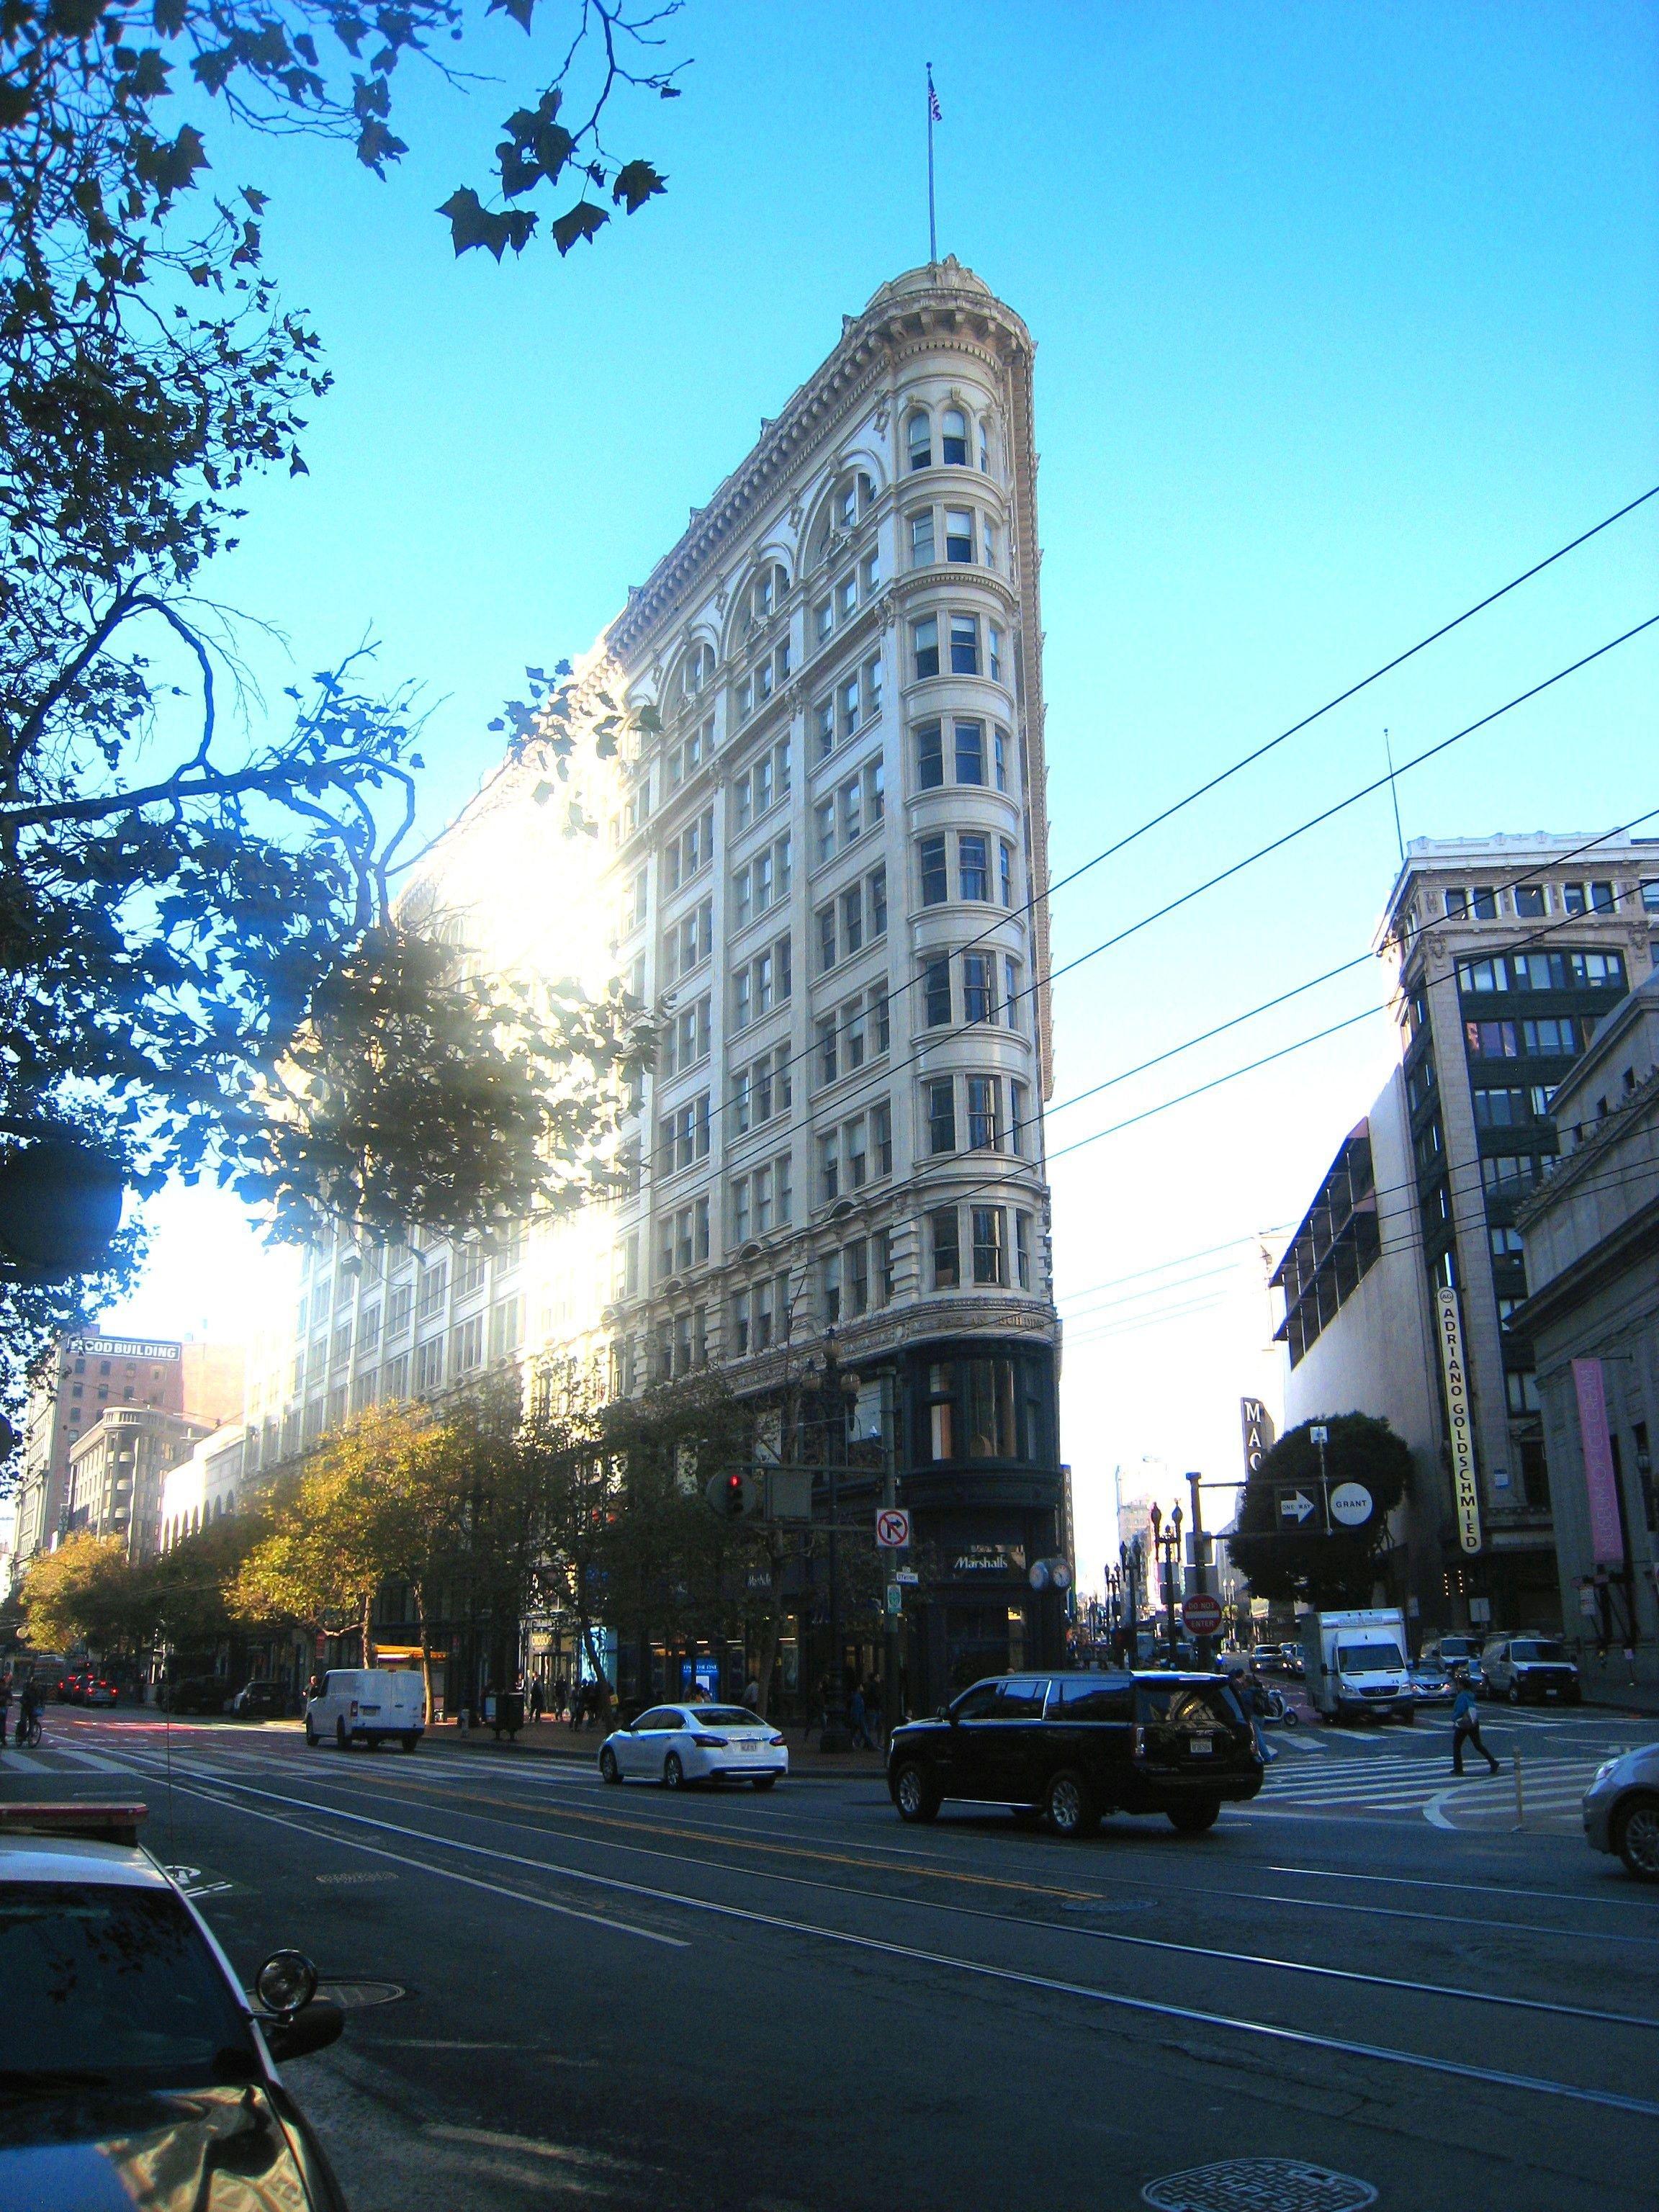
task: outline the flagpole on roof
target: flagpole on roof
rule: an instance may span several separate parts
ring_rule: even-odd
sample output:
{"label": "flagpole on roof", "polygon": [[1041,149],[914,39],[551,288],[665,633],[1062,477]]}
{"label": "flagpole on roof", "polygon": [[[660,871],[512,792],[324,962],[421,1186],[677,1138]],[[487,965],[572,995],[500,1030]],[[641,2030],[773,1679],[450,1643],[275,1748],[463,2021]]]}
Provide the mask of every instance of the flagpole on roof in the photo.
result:
{"label": "flagpole on roof", "polygon": [[943,118],[933,81],[931,65],[929,62],[927,67],[927,167],[930,266],[937,263],[933,134],[935,122]]}

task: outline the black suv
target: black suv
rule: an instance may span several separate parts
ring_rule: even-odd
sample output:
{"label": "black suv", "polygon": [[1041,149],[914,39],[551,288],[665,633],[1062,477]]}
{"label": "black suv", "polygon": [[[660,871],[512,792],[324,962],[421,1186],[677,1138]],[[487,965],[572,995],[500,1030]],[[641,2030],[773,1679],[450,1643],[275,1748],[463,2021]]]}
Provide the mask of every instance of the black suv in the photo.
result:
{"label": "black suv", "polygon": [[946,1797],[1036,1808],[1062,1837],[1087,1836],[1105,1813],[1165,1814],[1179,1832],[1194,1833],[1212,1826],[1224,1801],[1251,1799],[1261,1788],[1264,1770],[1251,1728],[1225,1678],[1211,1674],[1079,1672],[1052,1676],[1020,1674],[977,1682],[933,1719],[902,1725],[890,1736],[888,1767],[889,1790],[902,1820],[932,1821]]}

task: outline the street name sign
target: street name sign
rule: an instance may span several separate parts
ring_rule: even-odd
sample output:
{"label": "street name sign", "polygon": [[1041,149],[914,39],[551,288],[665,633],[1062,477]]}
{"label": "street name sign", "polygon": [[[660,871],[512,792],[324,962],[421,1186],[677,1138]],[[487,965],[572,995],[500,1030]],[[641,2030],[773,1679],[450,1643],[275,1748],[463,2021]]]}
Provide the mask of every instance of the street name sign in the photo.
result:
{"label": "street name sign", "polygon": [[911,1540],[910,1517],[907,1510],[885,1506],[878,1510],[876,1516],[876,1541],[879,1547],[896,1550],[908,1547]]}
{"label": "street name sign", "polygon": [[1346,1527],[1358,1528],[1371,1517],[1373,1501],[1370,1492],[1361,1484],[1348,1482],[1339,1485],[1330,1494],[1330,1510],[1333,1519]]}
{"label": "street name sign", "polygon": [[1212,1594],[1200,1592],[1188,1596],[1184,1601],[1182,1611],[1182,1622],[1190,1632],[1198,1636],[1210,1636],[1217,1633],[1222,1626],[1223,1612],[1219,1601]]}
{"label": "street name sign", "polygon": [[1281,1516],[1293,1521],[1300,1527],[1316,1510],[1313,1501],[1298,1490],[1286,1493],[1280,1493],[1279,1510]]}

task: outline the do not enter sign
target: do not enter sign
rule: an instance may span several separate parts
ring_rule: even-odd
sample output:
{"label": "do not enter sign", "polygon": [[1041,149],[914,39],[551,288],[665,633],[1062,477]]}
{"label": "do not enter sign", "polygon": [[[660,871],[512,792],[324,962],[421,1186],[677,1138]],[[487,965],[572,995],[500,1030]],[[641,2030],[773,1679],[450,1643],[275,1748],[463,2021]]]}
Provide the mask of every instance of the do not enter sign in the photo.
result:
{"label": "do not enter sign", "polygon": [[1201,1636],[1213,1635],[1221,1628],[1223,1619],[1222,1607],[1215,1597],[1208,1593],[1196,1593],[1186,1598],[1182,1609],[1182,1623],[1192,1634]]}

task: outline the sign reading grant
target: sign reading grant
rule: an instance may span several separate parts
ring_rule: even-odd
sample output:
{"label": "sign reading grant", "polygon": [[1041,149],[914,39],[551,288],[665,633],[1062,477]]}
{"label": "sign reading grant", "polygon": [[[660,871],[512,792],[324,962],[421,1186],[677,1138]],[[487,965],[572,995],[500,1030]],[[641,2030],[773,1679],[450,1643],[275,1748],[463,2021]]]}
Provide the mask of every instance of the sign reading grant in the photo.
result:
{"label": "sign reading grant", "polygon": [[1459,1302],[1455,1290],[1443,1286],[1436,1291],[1436,1311],[1445,1391],[1453,1488],[1462,1550],[1468,1554],[1480,1552],[1481,1546],[1478,1486],[1475,1474],[1472,1419],[1462,1338]]}

